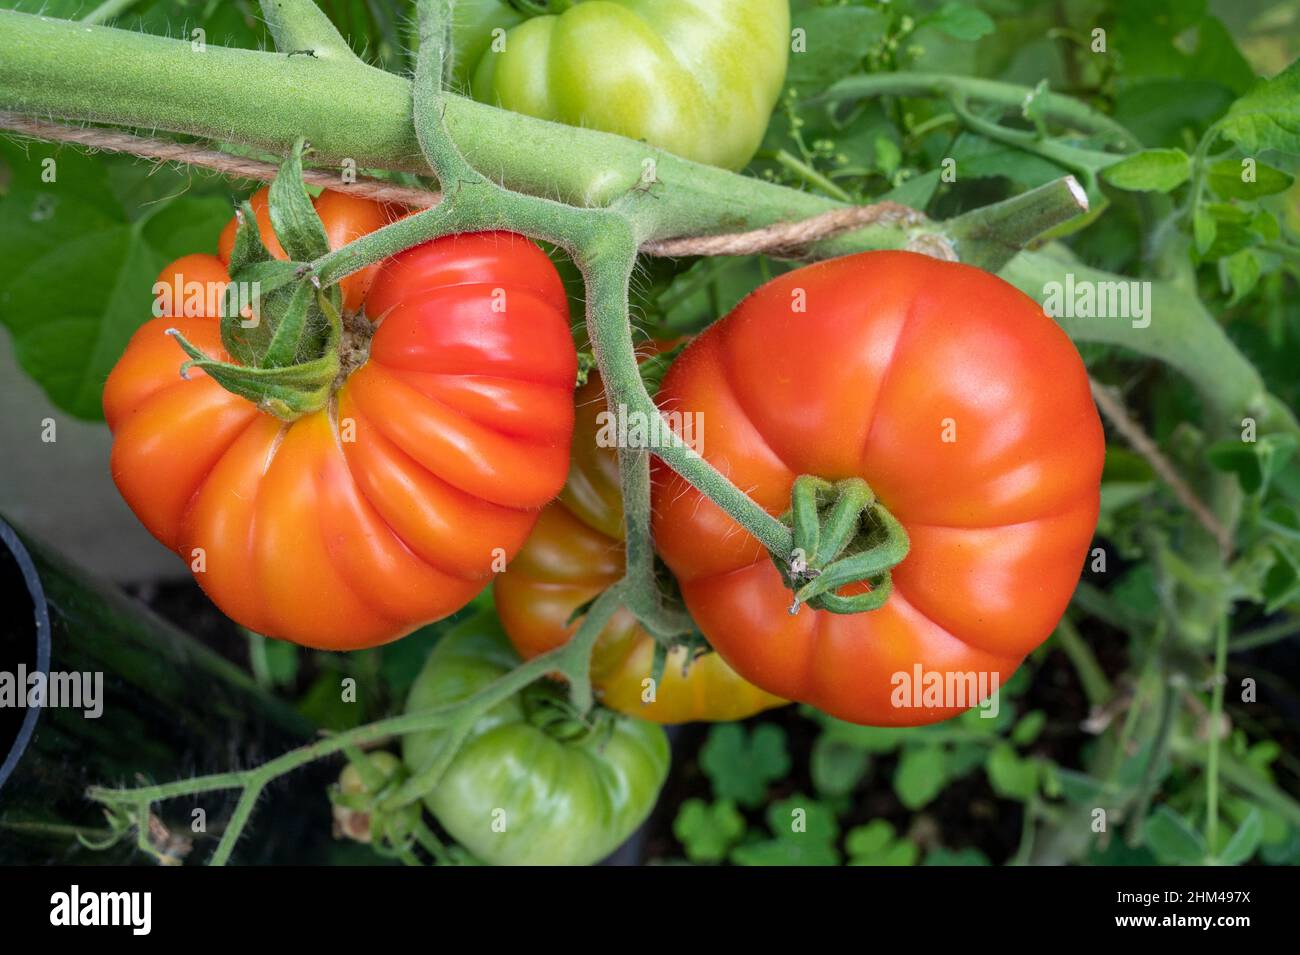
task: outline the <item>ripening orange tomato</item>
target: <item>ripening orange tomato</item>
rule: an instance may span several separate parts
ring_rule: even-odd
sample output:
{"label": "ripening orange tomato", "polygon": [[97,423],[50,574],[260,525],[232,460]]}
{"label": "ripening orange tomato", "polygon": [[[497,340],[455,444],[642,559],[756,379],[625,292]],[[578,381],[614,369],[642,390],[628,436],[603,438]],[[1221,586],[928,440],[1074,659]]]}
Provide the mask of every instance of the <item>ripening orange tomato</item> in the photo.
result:
{"label": "ripening orange tomato", "polygon": [[[502,625],[517,650],[526,660],[569,641],[579,624],[568,622],[574,611],[621,578],[624,568],[622,507],[616,449],[596,445],[606,404],[600,379],[595,374],[576,394],[577,418],[569,479],[560,499],[546,508],[526,544],[494,584],[495,603]],[[653,671],[654,641],[627,609],[620,608],[599,636],[592,656],[591,677],[602,703],[626,714],[662,723],[740,719],[787,702],[746,682],[716,653],[708,652],[691,660],[684,646],[669,651],[663,674],[648,702],[646,681]]]}
{"label": "ripening orange tomato", "polygon": [[[208,356],[227,361],[216,314],[156,318],[141,325],[108,378],[103,397],[105,416],[114,435],[111,470],[119,491],[150,532],[187,562],[196,580],[224,613],[256,632],[319,648],[339,650],[375,646],[459,609],[487,584],[494,566],[518,552],[544,505],[564,486],[573,424],[572,390],[577,370],[565,295],[559,275],[543,251],[522,236],[497,232],[444,237],[413,248],[379,265],[369,299],[384,303],[366,360],[340,385],[327,407],[289,422],[273,417],[195,368],[184,379],[177,373],[186,356],[167,331],[175,328]],[[164,269],[164,275],[213,276],[213,262],[188,257],[187,266]]]}

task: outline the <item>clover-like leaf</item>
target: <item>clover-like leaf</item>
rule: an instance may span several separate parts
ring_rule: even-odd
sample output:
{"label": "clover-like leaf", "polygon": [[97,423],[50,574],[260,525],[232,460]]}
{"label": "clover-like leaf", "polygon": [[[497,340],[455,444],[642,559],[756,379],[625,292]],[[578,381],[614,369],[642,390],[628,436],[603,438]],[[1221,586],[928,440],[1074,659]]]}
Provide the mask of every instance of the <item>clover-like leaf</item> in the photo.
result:
{"label": "clover-like leaf", "polygon": [[714,726],[700,754],[700,766],[712,782],[715,796],[720,799],[732,799],[741,806],[755,807],[763,802],[768,785],[788,773],[790,765],[784,730],[772,724],[759,724],[750,735],[740,724],[724,723]]}

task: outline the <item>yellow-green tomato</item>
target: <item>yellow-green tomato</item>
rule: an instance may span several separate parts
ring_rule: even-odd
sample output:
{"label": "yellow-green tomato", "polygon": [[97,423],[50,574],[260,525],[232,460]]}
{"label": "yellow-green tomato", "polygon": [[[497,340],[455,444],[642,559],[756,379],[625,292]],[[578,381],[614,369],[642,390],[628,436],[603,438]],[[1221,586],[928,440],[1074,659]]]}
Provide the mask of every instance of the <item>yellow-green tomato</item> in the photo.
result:
{"label": "yellow-green tomato", "polygon": [[[758,149],[786,75],[790,26],[788,0],[577,0],[561,12],[524,19],[514,6],[494,0],[471,0],[456,7],[456,71],[476,99],[540,118],[617,133],[697,161],[732,169],[743,167]],[[564,8],[563,0],[549,8]]]}
{"label": "yellow-green tomato", "polygon": [[[649,815],[667,775],[670,757],[666,736],[658,725],[625,717],[598,706],[584,721],[567,710],[567,691],[544,680],[501,702],[475,722],[437,786],[424,797],[426,806],[452,837],[481,861],[502,865],[583,865],[598,861],[616,849]],[[414,683],[406,707],[410,713],[464,701],[521,663],[493,617],[483,616],[463,623],[440,640]],[[430,766],[449,742],[450,728],[405,735],[402,756],[412,775]]]}

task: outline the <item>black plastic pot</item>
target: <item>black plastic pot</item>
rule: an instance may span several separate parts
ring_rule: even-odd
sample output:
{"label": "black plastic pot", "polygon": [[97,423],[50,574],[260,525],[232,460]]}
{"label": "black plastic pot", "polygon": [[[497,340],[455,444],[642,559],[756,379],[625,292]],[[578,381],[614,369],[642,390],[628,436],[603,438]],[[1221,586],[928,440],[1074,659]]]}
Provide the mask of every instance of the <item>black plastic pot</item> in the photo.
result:
{"label": "black plastic pot", "polygon": [[[87,785],[138,785],[239,768],[269,759],[311,738],[313,726],[288,705],[260,689],[247,674],[116,589],[93,579],[0,519],[0,674],[88,674],[102,681],[97,718],[88,714],[86,705],[0,706],[0,864],[81,863],[142,861],[129,839],[108,851],[87,850],[76,837],[104,835],[103,809],[83,796]],[[236,853],[236,862],[315,862],[328,841],[329,811],[319,782],[312,773],[297,773],[271,789]],[[227,815],[239,793],[227,790],[191,800],[174,800],[155,808],[172,831],[196,840],[192,858],[205,859],[216,842],[192,831],[193,810],[200,807],[214,830]]]}

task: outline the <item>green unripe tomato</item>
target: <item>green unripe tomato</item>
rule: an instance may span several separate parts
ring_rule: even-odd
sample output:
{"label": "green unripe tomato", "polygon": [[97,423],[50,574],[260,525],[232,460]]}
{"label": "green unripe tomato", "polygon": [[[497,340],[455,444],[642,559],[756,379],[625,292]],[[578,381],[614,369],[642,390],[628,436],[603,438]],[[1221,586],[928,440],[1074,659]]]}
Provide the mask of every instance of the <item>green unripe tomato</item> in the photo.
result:
{"label": "green unripe tomato", "polygon": [[[576,865],[595,863],[618,847],[647,817],[666,778],[669,762],[668,742],[660,726],[597,708],[585,723],[565,716],[565,690],[544,680],[486,712],[473,727],[436,788],[425,796],[426,806],[452,837],[479,859],[493,864]],[[494,617],[479,617],[456,628],[439,642],[410,690],[407,713],[460,702],[520,664]],[[447,742],[447,729],[405,735],[402,755],[412,775],[429,766]]]}
{"label": "green unripe tomato", "polygon": [[527,19],[517,8],[499,0],[470,0],[455,5],[454,73],[476,99],[544,119],[621,134],[694,160],[734,170],[744,166],[758,148],[784,81],[788,58],[790,25],[788,0],[577,0],[571,5],[552,3],[564,12]]}

